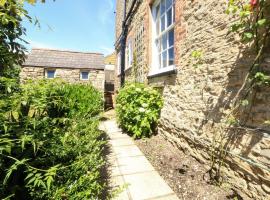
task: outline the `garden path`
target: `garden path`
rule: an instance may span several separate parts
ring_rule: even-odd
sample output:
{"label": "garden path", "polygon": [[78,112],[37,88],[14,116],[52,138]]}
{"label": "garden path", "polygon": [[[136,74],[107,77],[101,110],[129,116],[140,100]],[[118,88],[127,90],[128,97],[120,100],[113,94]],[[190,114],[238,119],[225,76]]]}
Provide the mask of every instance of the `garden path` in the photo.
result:
{"label": "garden path", "polygon": [[135,144],[132,138],[122,132],[118,127],[115,119],[111,119],[101,123],[100,129],[106,132],[109,137],[110,151],[108,156],[110,177],[109,180],[111,188],[122,188],[120,194],[114,199],[119,200],[179,200],[173,191],[156,171],[143,154],[140,150]]}

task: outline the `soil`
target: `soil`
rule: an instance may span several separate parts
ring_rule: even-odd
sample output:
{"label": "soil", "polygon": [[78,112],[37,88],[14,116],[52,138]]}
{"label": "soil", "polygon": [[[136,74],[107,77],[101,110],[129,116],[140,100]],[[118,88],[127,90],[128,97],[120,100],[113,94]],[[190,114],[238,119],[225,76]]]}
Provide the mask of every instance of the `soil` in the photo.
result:
{"label": "soil", "polygon": [[174,191],[181,200],[226,200],[231,199],[235,200],[240,199],[237,194],[234,193],[229,187],[224,185],[220,187],[211,184],[205,179],[205,175],[207,171],[207,167],[200,163],[192,157],[186,154],[167,141],[160,135],[156,135],[148,139],[143,139],[135,141],[137,145],[145,155],[154,167],[163,178]]}

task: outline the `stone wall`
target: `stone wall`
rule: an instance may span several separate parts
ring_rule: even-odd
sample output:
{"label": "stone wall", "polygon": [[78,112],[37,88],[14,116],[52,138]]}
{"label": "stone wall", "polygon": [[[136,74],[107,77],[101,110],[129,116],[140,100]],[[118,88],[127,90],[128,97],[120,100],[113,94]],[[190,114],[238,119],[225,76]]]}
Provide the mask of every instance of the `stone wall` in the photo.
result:
{"label": "stone wall", "polygon": [[45,75],[44,68],[34,67],[22,67],[21,69],[20,78],[22,82],[27,81],[27,80],[35,78],[36,79],[43,79]]}
{"label": "stone wall", "polygon": [[116,34],[115,32],[116,40],[116,41],[118,40],[121,34],[122,22],[123,22],[124,14],[124,0],[117,0],[116,5],[116,9],[117,11],[115,21],[116,19],[115,25]]}
{"label": "stone wall", "polygon": [[[268,199],[270,195],[270,125],[264,122],[270,120],[270,88],[259,88],[252,98],[254,103],[252,107],[247,106],[242,109],[241,117],[237,119],[243,126],[227,129],[221,128],[226,115],[230,111],[232,102],[242,84],[254,57],[250,47],[240,44],[238,37],[228,34],[231,18],[225,12],[227,5],[227,0],[207,0],[203,1],[189,0],[176,0],[175,45],[175,62],[178,74],[163,75],[148,79],[148,85],[162,89],[164,100],[164,108],[162,109],[160,123],[158,129],[159,133],[163,135],[170,141],[183,150],[209,166],[213,142],[220,134],[225,135],[224,145],[228,152],[222,172],[224,176],[224,181],[230,183],[244,199]],[[142,18],[145,26],[144,56],[145,64],[141,67],[145,67],[144,74],[146,78],[151,68],[151,24],[150,13],[151,1],[143,1],[131,25],[131,31]],[[196,61],[191,55],[193,51],[199,51],[203,54],[201,63],[196,66]],[[270,66],[269,58],[265,60],[264,67],[269,70]],[[126,79],[130,80],[130,73],[126,73]],[[119,84],[119,79],[116,79],[116,85]]]}
{"label": "stone wall", "polygon": [[[68,82],[73,83],[82,83],[87,84],[85,83],[90,83],[99,90],[104,91],[104,81],[105,77],[104,70],[95,70],[91,69],[89,72],[89,80],[81,80],[80,78],[80,74],[81,70],[79,69],[69,69],[57,68],[55,72],[55,76],[56,78],[60,78]],[[45,68],[39,67],[30,67],[26,66],[28,67],[22,67],[21,74],[20,73],[21,80],[22,82],[26,81],[30,79],[44,79],[45,77]]]}

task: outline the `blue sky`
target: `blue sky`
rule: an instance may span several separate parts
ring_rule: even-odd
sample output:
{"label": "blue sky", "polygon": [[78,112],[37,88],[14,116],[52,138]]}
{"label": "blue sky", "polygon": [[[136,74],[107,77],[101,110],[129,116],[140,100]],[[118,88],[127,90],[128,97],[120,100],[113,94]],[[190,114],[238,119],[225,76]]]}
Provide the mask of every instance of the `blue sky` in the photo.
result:
{"label": "blue sky", "polygon": [[115,10],[115,0],[56,0],[55,2],[52,0],[47,0],[45,4],[38,3],[36,6],[26,5],[25,7],[29,12],[30,15],[38,18],[41,25],[41,28],[36,27],[25,20],[24,25],[27,29],[27,34],[26,39],[30,44],[28,48],[34,47],[71,50],[93,52],[100,52],[106,55],[112,53],[114,49],[114,44],[115,34],[114,30],[115,16],[114,12]]}

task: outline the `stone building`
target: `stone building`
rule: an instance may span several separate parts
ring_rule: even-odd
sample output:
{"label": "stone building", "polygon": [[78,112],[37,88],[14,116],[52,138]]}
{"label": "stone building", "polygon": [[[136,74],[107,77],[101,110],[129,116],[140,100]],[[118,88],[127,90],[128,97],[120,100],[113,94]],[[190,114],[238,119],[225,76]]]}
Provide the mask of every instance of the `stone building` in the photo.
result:
{"label": "stone building", "polygon": [[25,62],[22,67],[20,77],[22,82],[26,81],[30,79],[42,79],[46,78],[50,79],[55,78],[60,78],[67,81],[71,83],[90,83],[99,90],[104,91],[104,86],[105,76],[104,71],[105,67],[103,54],[95,53],[88,53],[71,51],[67,51],[46,49],[32,49]]}
{"label": "stone building", "polygon": [[[225,116],[230,112],[234,99],[242,85],[254,58],[254,54],[247,46],[240,43],[238,38],[227,32],[230,28],[231,16],[225,13],[228,0],[206,0],[202,1],[190,0],[117,0],[116,29],[116,41],[115,45],[117,57],[115,75],[115,90],[119,89],[121,80],[142,82],[157,88],[162,92],[164,99],[164,107],[161,112],[158,132],[181,149],[210,166],[211,162],[211,157],[216,150],[225,149],[227,155],[223,158],[225,162],[221,169],[225,181],[231,184],[236,191],[245,199],[270,199],[270,128],[269,124],[270,116],[270,87],[261,87],[253,97],[253,106],[245,105],[241,114],[238,119],[234,119],[238,125],[223,128]],[[267,72],[270,68],[270,59],[266,58],[263,66]],[[220,135],[224,136],[222,141],[217,141]],[[215,147],[214,143],[222,145]]]}

